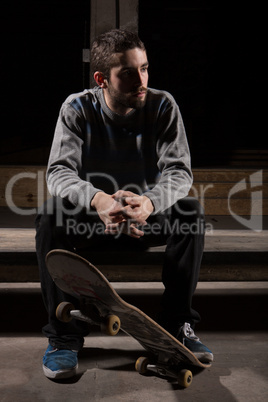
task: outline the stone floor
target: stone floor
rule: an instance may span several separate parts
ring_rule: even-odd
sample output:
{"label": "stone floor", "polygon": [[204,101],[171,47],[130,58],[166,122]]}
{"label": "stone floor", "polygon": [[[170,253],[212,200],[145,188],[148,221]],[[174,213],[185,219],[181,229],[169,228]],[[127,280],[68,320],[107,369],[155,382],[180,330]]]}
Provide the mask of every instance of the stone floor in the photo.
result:
{"label": "stone floor", "polygon": [[198,372],[194,372],[193,382],[189,388],[183,389],[170,379],[163,378],[155,374],[141,375],[134,371],[134,360],[145,353],[142,348],[134,339],[124,335],[118,335],[114,337],[103,336],[95,334],[86,338],[84,349],[80,353],[78,375],[73,379],[56,382],[46,378],[43,374],[41,366],[41,358],[46,346],[46,339],[39,335],[3,334],[0,339],[1,348],[0,357],[1,364],[0,373],[0,402],[24,402],[28,401],[42,402],[111,401],[149,401],[158,402],[185,401],[263,402],[268,400],[268,337],[266,332],[227,332],[205,333],[201,332],[202,340],[214,351],[215,361],[211,368]]}
{"label": "stone floor", "polygon": [[[42,356],[47,346],[47,340],[41,334],[40,326],[46,318],[41,303],[39,284],[1,284],[0,293],[2,312],[0,331],[0,402],[36,402],[119,401],[134,402],[142,401],[163,402],[184,401],[263,402],[268,400],[268,332],[267,309],[268,283],[199,283],[194,302],[199,305],[203,319],[196,332],[203,342],[213,351],[215,360],[210,368],[202,371],[193,370],[194,378],[190,387],[184,390],[172,380],[153,373],[142,376],[135,371],[134,367],[136,358],[145,354],[143,349],[136,341],[120,332],[116,337],[104,336],[96,330],[85,339],[85,348],[80,352],[78,375],[73,379],[57,382],[47,379],[42,372]],[[147,313],[152,312],[162,290],[160,284],[114,284],[121,296],[142,304]],[[221,315],[220,319],[215,314],[215,310]]]}

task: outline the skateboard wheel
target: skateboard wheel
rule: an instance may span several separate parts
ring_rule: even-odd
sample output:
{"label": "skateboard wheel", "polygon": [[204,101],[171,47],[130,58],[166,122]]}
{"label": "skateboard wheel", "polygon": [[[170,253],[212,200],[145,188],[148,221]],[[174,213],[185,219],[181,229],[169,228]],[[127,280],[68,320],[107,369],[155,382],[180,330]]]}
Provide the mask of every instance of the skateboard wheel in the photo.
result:
{"label": "skateboard wheel", "polygon": [[63,302],[59,304],[56,310],[56,316],[59,321],[67,323],[71,321],[72,319],[71,313],[70,315],[71,310],[74,310],[74,307],[72,303],[67,302]]}
{"label": "skateboard wheel", "polygon": [[147,357],[139,357],[136,362],[135,365],[135,370],[141,374],[145,374],[147,371],[147,367],[149,363],[149,361]]}
{"label": "skateboard wheel", "polygon": [[181,370],[178,374],[177,380],[179,385],[185,388],[189,387],[192,382],[192,372],[190,370],[184,369],[185,370]]}
{"label": "skateboard wheel", "polygon": [[117,334],[119,332],[121,324],[119,317],[118,317],[115,315],[108,315],[105,320],[104,331],[107,335],[109,335],[113,336]]}

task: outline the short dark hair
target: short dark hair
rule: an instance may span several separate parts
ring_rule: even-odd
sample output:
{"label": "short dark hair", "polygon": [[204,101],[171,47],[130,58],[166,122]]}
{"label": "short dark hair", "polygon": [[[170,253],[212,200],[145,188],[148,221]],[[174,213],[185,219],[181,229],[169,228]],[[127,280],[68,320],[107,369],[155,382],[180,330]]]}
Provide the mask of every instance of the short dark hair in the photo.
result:
{"label": "short dark hair", "polygon": [[110,74],[110,70],[113,66],[113,55],[116,53],[120,53],[130,49],[139,48],[146,51],[144,44],[137,35],[133,32],[125,30],[117,29],[112,30],[102,34],[95,39],[92,45],[91,50],[91,67],[93,74],[97,71],[103,72],[105,78],[109,80]]}

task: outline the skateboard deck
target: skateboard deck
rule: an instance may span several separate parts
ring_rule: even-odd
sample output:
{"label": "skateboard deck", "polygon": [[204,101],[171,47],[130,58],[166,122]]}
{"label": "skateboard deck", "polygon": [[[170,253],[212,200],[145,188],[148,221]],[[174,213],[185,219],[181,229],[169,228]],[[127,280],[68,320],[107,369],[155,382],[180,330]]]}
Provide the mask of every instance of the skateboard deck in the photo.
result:
{"label": "skateboard deck", "polygon": [[[64,305],[59,307],[60,311],[57,316],[66,316],[67,310],[67,317],[79,319],[92,323],[97,322],[104,323],[108,317],[108,332],[111,334],[116,334],[120,328],[126,333],[136,339],[153,357],[152,362],[153,364],[149,364],[147,358],[140,358],[136,363],[136,370],[143,374],[149,368],[155,368],[160,374],[177,376],[178,381],[185,387],[191,383],[191,371],[188,372],[188,378],[184,371],[182,382],[179,379],[183,372],[179,371],[177,367],[197,366],[203,369],[211,365],[200,362],[193,353],[151,318],[138,308],[124,301],[117,293],[103,274],[93,265],[85,259],[75,254],[65,250],[53,250],[48,253],[46,260],[48,269],[51,276],[56,285],[62,290],[80,300],[81,310],[74,310],[74,306]],[[112,318],[109,322],[109,317]]]}

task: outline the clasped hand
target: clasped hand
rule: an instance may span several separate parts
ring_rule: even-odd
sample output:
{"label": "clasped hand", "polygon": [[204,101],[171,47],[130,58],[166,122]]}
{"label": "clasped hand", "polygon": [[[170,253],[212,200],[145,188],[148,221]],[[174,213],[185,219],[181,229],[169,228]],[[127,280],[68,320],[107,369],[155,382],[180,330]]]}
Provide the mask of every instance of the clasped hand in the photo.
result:
{"label": "clasped hand", "polygon": [[146,220],[153,211],[154,207],[151,201],[148,197],[138,195],[129,191],[118,190],[115,194],[111,195],[104,193],[97,193],[93,199],[92,205],[97,211],[100,217],[106,226],[105,233],[114,235],[118,235],[119,233],[123,233],[135,238],[139,238],[144,235],[142,228],[147,223]]}

